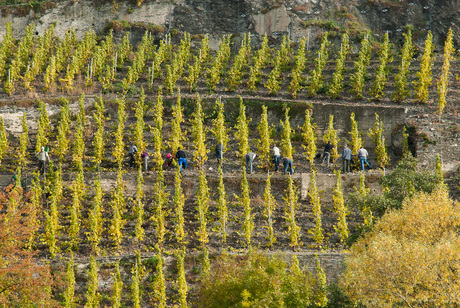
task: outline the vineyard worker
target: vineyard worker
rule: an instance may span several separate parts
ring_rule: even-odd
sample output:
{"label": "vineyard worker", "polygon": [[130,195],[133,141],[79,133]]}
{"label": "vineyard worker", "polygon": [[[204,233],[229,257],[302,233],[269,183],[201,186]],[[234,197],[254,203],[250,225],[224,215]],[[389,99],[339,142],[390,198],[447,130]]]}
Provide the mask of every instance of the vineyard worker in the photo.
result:
{"label": "vineyard worker", "polygon": [[321,161],[321,165],[323,163],[326,158],[327,166],[328,167],[329,167],[330,159],[331,150],[334,148],[334,145],[332,145],[331,141],[328,141],[328,142],[325,146],[322,159]]}
{"label": "vineyard worker", "polygon": [[130,168],[133,167],[133,166],[135,162],[135,155],[138,151],[137,147],[133,144],[129,149],[129,152],[128,153],[130,157]]}
{"label": "vineyard worker", "polygon": [[179,147],[177,152],[176,155],[177,160],[178,158],[178,163],[180,167],[180,172],[182,172],[182,165],[185,168],[187,168],[187,162],[185,154],[185,152]]}
{"label": "vineyard worker", "polygon": [[344,148],[342,154],[343,169],[343,173],[351,172],[351,164],[352,152],[350,148],[345,143]]}
{"label": "vineyard worker", "polygon": [[49,157],[48,152],[45,151],[45,147],[41,147],[41,151],[36,154],[36,158],[37,157],[39,162],[38,169],[39,170],[41,175],[42,175],[45,171],[46,162],[48,162],[50,161]]}
{"label": "vineyard worker", "polygon": [[169,169],[170,165],[171,166],[173,159],[173,157],[171,153],[167,153],[166,158],[164,161],[163,168],[165,170]]}
{"label": "vineyard worker", "polygon": [[147,152],[145,150],[141,155],[141,157],[143,161],[144,167],[144,171],[147,171],[148,169],[148,162],[149,156]]}
{"label": "vineyard worker", "polygon": [[250,152],[245,156],[246,164],[246,171],[249,175],[250,174],[253,172],[253,162],[256,156],[256,154],[252,152]]}
{"label": "vineyard worker", "polygon": [[17,183],[17,172],[15,171],[11,179],[11,183],[13,186],[13,188],[15,188]]}
{"label": "vineyard worker", "polygon": [[217,144],[215,150],[218,164],[219,163],[221,162],[219,161],[223,159],[223,143],[221,142]]}
{"label": "vineyard worker", "polygon": [[283,157],[284,172],[284,176],[288,170],[289,167],[289,173],[291,176],[294,172],[293,169],[293,162],[291,158],[287,157]]}
{"label": "vineyard worker", "polygon": [[361,146],[360,150],[358,151],[358,155],[360,162],[361,166],[361,170],[364,171],[365,169],[365,163],[370,169],[371,167],[367,160],[368,152]]}
{"label": "vineyard worker", "polygon": [[273,151],[273,161],[275,169],[275,173],[276,171],[277,173],[280,160],[280,152],[279,148],[275,145],[274,144]]}

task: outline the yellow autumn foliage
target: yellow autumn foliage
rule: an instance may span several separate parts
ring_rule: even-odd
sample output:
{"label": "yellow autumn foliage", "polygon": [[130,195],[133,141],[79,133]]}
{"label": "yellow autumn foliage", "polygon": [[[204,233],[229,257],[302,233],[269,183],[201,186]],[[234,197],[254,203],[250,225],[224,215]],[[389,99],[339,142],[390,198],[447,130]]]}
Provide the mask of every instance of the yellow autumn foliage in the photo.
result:
{"label": "yellow autumn foliage", "polygon": [[448,196],[448,192],[441,186],[430,194],[421,193],[404,202],[401,210],[394,210],[383,216],[370,233],[356,243],[351,249],[351,253],[346,262],[346,271],[342,281],[349,296],[368,307],[457,307],[460,303],[460,280],[458,276],[460,269],[460,236],[458,232],[460,225],[460,217],[459,204],[452,201]]}

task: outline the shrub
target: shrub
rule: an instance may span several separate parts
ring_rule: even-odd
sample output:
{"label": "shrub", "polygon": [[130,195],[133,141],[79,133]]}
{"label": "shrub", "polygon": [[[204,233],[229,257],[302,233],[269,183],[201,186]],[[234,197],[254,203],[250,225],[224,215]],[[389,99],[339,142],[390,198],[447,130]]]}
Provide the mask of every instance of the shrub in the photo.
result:
{"label": "shrub", "polygon": [[359,241],[352,247],[350,256],[346,259],[346,270],[343,281],[347,290],[347,294],[360,303],[373,307],[456,307],[460,304],[458,296],[459,283],[458,276],[460,254],[459,248],[460,240],[457,231],[460,225],[460,216],[458,210],[458,205],[449,199],[447,192],[441,187],[429,194],[419,193],[404,202],[401,210],[388,212],[376,225],[371,233]]}
{"label": "shrub", "polygon": [[321,292],[317,292],[317,279],[310,273],[299,268],[297,258],[293,257],[291,267],[279,257],[275,256],[269,257],[263,254],[255,252],[250,252],[247,257],[242,260],[224,256],[215,262],[208,276],[203,280],[198,292],[199,296],[197,306],[202,307],[308,307],[314,303],[320,302],[317,298]]}
{"label": "shrub", "polygon": [[369,208],[375,216],[380,217],[389,209],[400,209],[405,198],[409,198],[417,192],[431,193],[441,179],[433,172],[425,170],[421,170],[417,166],[417,160],[411,155],[406,155],[401,159],[392,173],[381,178],[380,183],[383,187],[384,191],[382,195],[372,195],[358,192],[348,195],[351,207],[357,207],[361,209],[365,207]]}

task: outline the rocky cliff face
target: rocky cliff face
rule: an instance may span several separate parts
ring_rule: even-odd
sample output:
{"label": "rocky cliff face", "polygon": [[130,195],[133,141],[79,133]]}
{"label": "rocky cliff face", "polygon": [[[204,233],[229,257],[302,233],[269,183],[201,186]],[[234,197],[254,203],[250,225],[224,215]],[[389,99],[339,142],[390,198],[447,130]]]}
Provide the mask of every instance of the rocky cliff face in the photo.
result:
{"label": "rocky cliff face", "polygon": [[[377,40],[387,31],[391,36],[393,41],[401,40],[406,25],[410,24],[414,26],[414,38],[418,43],[422,43],[428,30],[432,31],[438,46],[442,46],[448,29],[452,28],[455,34],[460,34],[460,1],[456,0],[242,0],[145,0],[139,8],[130,1],[113,1],[65,0],[46,2],[40,7],[23,6],[23,7],[1,6],[2,17],[0,21],[0,36],[4,35],[6,22],[13,22],[16,37],[22,35],[26,25],[35,22],[37,33],[42,34],[45,28],[54,22],[57,26],[57,35],[63,37],[65,29],[75,27],[78,36],[82,36],[84,32],[92,27],[98,32],[102,32],[109,22],[115,20],[126,20],[132,22],[151,23],[163,26],[166,34],[186,31],[192,34],[208,33],[217,40],[223,34],[233,34],[249,32],[259,35],[268,34],[275,45],[284,33],[294,40],[301,36],[311,37],[310,46],[314,47],[316,39],[326,30],[337,34],[346,31],[359,40],[366,31],[371,31]],[[457,45],[459,39],[456,35]]]}

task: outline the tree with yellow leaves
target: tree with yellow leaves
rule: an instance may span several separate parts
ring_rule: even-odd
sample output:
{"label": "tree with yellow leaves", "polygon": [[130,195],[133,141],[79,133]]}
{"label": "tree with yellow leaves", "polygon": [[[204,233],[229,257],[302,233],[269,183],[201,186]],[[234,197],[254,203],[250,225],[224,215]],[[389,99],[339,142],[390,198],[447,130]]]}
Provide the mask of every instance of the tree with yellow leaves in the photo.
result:
{"label": "tree with yellow leaves", "polygon": [[460,226],[460,215],[457,204],[450,199],[446,190],[441,185],[430,194],[419,193],[403,202],[402,209],[389,212],[383,216],[381,220],[377,222],[371,232],[354,244],[349,255],[346,260],[346,269],[342,282],[348,295],[356,301],[369,307],[455,307],[460,305],[460,281],[457,276],[460,269],[460,237],[457,231]]}

